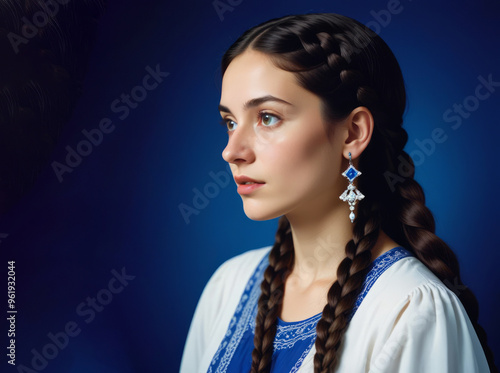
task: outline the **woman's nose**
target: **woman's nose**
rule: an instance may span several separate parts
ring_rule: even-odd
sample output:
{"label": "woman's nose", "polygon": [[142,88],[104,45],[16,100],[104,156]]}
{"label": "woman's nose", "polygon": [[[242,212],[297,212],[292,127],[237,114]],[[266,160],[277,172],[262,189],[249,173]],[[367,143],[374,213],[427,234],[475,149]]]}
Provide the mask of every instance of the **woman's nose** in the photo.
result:
{"label": "woman's nose", "polygon": [[226,146],[222,153],[222,156],[225,161],[229,163],[252,163],[255,159],[255,155],[253,147],[254,140],[254,136],[248,129],[243,126],[239,125],[235,130],[230,133],[227,145]]}

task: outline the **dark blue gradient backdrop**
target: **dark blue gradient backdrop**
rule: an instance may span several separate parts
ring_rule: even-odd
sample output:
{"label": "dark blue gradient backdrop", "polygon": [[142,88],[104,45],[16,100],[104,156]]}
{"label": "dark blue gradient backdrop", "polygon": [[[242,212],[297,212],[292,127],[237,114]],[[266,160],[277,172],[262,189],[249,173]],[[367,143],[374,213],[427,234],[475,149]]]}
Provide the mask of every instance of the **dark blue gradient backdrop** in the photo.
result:
{"label": "dark blue gradient backdrop", "polygon": [[[241,252],[272,244],[277,221],[255,222],[246,218],[221,154],[228,135],[219,124],[220,58],[225,50],[244,30],[262,21],[287,14],[311,12],[336,12],[353,17],[375,29],[392,48],[401,65],[407,85],[409,105],[404,124],[410,136],[407,148],[417,163],[416,178],[425,189],[428,204],[436,218],[437,232],[459,255],[464,282],[472,288],[480,302],[480,317],[498,360],[500,353],[498,310],[500,306],[498,232],[498,144],[500,133],[498,122],[499,82],[476,90],[483,80],[500,82],[500,7],[498,1],[456,2],[436,2],[419,0],[383,1],[281,1],[247,0],[237,1],[219,0],[229,8],[220,17],[211,1],[169,2],[152,0],[147,2],[111,1],[101,22],[82,96],[53,153],[51,162],[72,163],[71,172],[60,172],[60,178],[48,163],[33,189],[0,221],[2,277],[6,283],[8,260],[16,260],[17,282],[16,363],[47,372],[83,373],[174,372],[178,370],[185,339],[197,300],[210,275],[223,261]],[[2,354],[0,371],[16,371]],[[2,322],[1,342],[7,343],[7,322]],[[86,156],[66,155],[77,148]],[[2,310],[7,311],[5,289]],[[102,138],[94,131],[101,125]]]}

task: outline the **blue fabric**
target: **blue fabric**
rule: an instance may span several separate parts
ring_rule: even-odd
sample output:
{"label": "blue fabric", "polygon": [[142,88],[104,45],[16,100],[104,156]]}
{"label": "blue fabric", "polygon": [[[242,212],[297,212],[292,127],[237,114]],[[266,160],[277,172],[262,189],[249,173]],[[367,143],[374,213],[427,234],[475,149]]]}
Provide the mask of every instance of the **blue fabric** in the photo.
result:
{"label": "blue fabric", "polygon": [[[248,282],[224,338],[212,360],[208,373],[234,373],[249,372],[251,366],[255,325],[255,320],[257,313],[258,299],[260,295],[260,285],[262,281],[264,272],[268,265],[268,255],[265,255]],[[322,314],[320,313],[305,320],[294,322],[285,322],[279,318],[272,359],[271,372],[296,372],[313,346],[316,338],[316,326]],[[367,275],[361,292],[351,315],[351,319],[373,285],[383,272],[400,259],[413,255],[402,247],[395,247],[374,260]]]}

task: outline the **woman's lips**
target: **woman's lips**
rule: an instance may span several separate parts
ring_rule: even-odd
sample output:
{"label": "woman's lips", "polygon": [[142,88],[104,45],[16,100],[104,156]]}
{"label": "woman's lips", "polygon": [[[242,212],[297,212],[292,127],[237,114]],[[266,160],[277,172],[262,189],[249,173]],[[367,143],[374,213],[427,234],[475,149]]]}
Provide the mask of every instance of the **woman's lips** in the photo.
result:
{"label": "woman's lips", "polygon": [[238,184],[237,192],[242,195],[250,194],[255,191],[255,190],[260,188],[264,185],[266,184],[262,183],[251,183],[249,184]]}
{"label": "woman's lips", "polygon": [[249,194],[261,187],[265,184],[264,182],[253,179],[245,175],[241,175],[239,176],[235,176],[234,179],[238,186],[237,191],[240,194]]}

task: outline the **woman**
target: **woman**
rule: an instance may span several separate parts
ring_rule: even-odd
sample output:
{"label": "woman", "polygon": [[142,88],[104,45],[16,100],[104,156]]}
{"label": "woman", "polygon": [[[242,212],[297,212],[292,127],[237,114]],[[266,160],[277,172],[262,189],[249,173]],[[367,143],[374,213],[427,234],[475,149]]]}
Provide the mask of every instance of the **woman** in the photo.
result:
{"label": "woman", "polygon": [[[274,245],[242,254],[224,263],[211,278],[202,295],[195,313],[184,351],[181,372],[461,372],[468,373],[496,371],[484,332],[477,323],[478,314],[476,297],[466,288],[456,295],[444,284],[461,284],[457,258],[448,246],[434,234],[434,218],[425,204],[422,188],[413,178],[413,161],[403,149],[407,141],[407,133],[401,126],[406,103],[404,84],[400,68],[390,49],[374,32],[350,18],[333,14],[309,14],[272,20],[248,30],[227,51],[222,60],[223,83],[219,109],[230,137],[222,156],[230,165],[247,216],[255,221],[281,217]],[[406,168],[404,176],[398,173],[402,161]]]}

